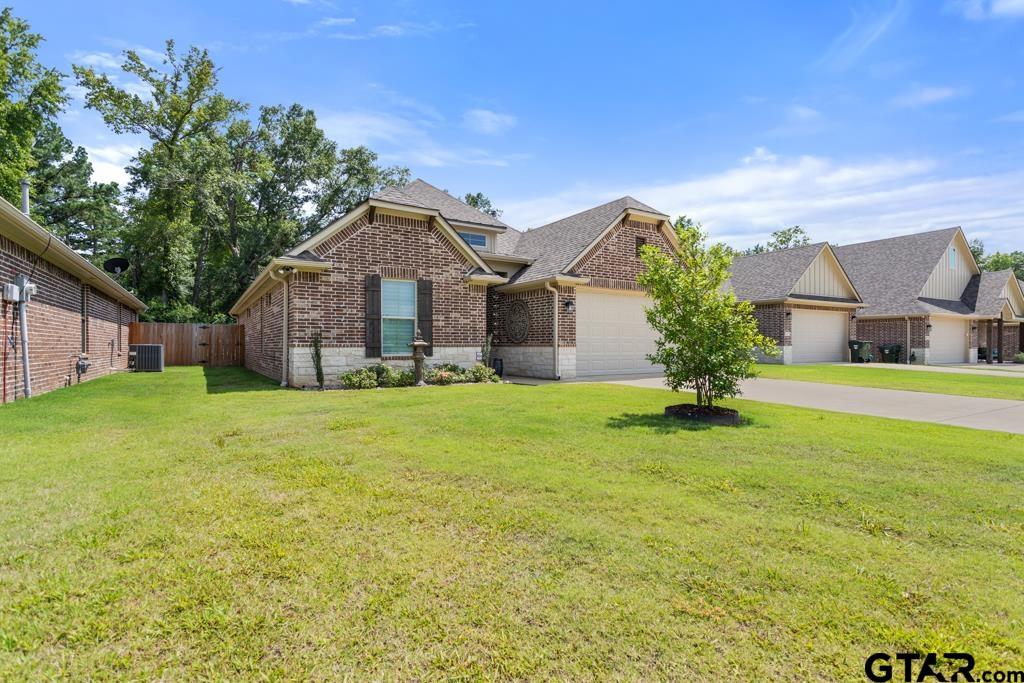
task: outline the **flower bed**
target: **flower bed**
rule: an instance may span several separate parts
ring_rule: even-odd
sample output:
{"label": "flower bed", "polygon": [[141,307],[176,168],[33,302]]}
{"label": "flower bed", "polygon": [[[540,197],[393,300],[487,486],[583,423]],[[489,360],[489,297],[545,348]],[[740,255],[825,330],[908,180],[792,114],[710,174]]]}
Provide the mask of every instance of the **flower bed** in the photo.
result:
{"label": "flower bed", "polygon": [[[385,364],[378,364],[343,373],[340,378],[343,386],[348,389],[364,389],[406,387],[415,385],[415,373],[411,370],[399,370]],[[424,380],[427,384],[444,385],[467,383],[494,383],[502,381],[493,370],[480,363],[469,369],[450,363],[446,363],[433,366],[424,370]]]}

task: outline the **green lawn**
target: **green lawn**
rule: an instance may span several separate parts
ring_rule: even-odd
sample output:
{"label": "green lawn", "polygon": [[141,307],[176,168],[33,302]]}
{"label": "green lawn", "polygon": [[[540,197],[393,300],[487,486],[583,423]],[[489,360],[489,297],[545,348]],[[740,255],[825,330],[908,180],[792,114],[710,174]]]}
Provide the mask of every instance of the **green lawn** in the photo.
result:
{"label": "green lawn", "polygon": [[123,374],[0,409],[0,681],[51,678],[206,679],[536,679],[862,680],[864,658],[875,651],[972,652],[981,668],[1024,667],[1024,437],[735,401],[749,421],[740,428],[690,429],[660,416],[669,392],[599,384],[462,386],[326,393],[287,391],[244,371],[170,368],[165,374]]}
{"label": "green lawn", "polygon": [[771,379],[781,379],[915,391],[978,397],[1024,400],[1024,377],[1010,376],[1009,370],[1006,377],[981,374],[951,373],[840,365],[784,365],[763,364],[758,366],[759,376]]}

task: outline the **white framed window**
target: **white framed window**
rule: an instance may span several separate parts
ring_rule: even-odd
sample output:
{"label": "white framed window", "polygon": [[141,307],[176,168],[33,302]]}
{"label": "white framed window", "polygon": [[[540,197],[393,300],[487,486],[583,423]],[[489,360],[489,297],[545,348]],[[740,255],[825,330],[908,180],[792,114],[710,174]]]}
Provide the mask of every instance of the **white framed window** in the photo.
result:
{"label": "white framed window", "polygon": [[957,252],[955,247],[951,246],[949,250],[949,269],[956,269],[956,262]]}
{"label": "white framed window", "polygon": [[471,246],[475,248],[481,248],[486,249],[488,243],[486,235],[468,232],[459,232],[459,235]]}
{"label": "white framed window", "polygon": [[381,280],[381,332],[382,354],[386,356],[411,356],[412,350],[409,344],[414,340],[416,325],[416,282],[408,280]]}

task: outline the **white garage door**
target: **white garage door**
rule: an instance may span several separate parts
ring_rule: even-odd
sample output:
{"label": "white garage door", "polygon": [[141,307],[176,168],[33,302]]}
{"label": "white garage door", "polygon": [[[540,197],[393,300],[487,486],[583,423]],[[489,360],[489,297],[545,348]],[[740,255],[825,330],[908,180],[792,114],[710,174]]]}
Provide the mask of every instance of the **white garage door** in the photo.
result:
{"label": "white garage door", "polygon": [[647,324],[643,308],[649,301],[645,296],[587,291],[578,289],[576,302],[577,340],[576,363],[578,376],[653,373],[661,372],[661,366],[653,366],[646,358],[646,354],[654,352],[656,334]]}
{"label": "white garage door", "polygon": [[848,313],[844,311],[826,311],[794,309],[792,313],[791,326],[792,361],[796,363],[840,362],[849,360],[848,334]]}
{"label": "white garage door", "polygon": [[962,363],[967,362],[968,344],[968,330],[966,321],[950,318],[934,318],[930,319],[931,324],[928,362],[937,364],[950,363]]}

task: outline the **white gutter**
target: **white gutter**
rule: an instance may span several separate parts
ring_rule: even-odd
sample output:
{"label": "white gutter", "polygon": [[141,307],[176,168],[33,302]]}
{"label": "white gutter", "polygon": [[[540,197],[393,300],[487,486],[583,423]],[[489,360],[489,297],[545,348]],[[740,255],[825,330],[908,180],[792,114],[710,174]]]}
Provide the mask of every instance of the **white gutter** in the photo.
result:
{"label": "white gutter", "polygon": [[553,286],[548,282],[545,282],[544,287],[546,290],[553,293],[553,376],[555,380],[560,380],[559,347],[558,333],[559,329],[558,322],[559,312],[558,308],[559,296],[557,285]]}

